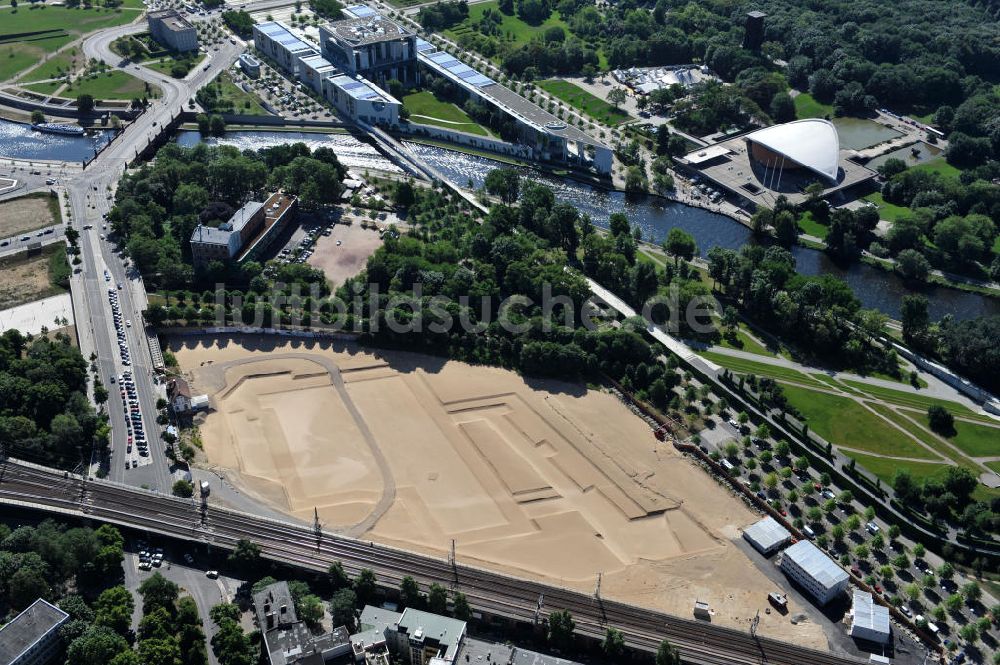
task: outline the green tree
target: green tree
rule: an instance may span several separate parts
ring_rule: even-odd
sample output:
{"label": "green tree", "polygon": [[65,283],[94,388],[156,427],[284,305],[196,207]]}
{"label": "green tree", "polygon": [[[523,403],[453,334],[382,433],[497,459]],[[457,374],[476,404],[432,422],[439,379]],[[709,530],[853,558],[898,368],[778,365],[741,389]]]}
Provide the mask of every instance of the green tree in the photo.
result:
{"label": "green tree", "polygon": [[143,581],[138,587],[138,591],[143,599],[143,614],[149,614],[159,607],[167,611],[169,615],[173,616],[176,610],[176,604],[179,593],[179,588],[177,584],[167,579],[160,572],[155,572],[152,576]]}
{"label": "green tree", "polygon": [[400,590],[400,601],[403,608],[410,607],[417,609],[423,608],[424,598],[420,591],[419,586],[413,577],[409,576],[405,576],[401,581]]}
{"label": "green tree", "polygon": [[663,639],[658,648],[655,657],[655,665],[682,665],[681,657],[677,649],[671,645],[669,641]]}
{"label": "green tree", "polygon": [[260,546],[253,542],[247,539],[239,539],[233,551],[228,557],[227,561],[240,575],[246,578],[256,578],[263,565]]}
{"label": "green tree", "polygon": [[124,637],[107,627],[94,625],[70,644],[67,650],[66,662],[75,665],[107,665],[119,654],[128,650],[129,646]]}
{"label": "green tree", "polygon": [[138,655],[141,662],[145,665],[175,665],[180,662],[180,650],[176,639],[172,638],[154,639],[143,640],[138,643]]}
{"label": "green tree", "polygon": [[335,561],[328,569],[329,580],[332,587],[337,590],[351,586],[351,581],[340,561]]}
{"label": "green tree", "polygon": [[447,613],[447,590],[441,585],[436,583],[432,583],[429,588],[428,592],[427,601],[428,611],[434,614],[443,615]]}
{"label": "green tree", "polygon": [[954,431],[954,416],[943,407],[935,404],[929,407],[927,411],[929,424],[932,430],[940,434],[947,435],[951,435]]}
{"label": "green tree", "polygon": [[980,585],[976,581],[971,581],[962,587],[961,592],[965,599],[970,602],[975,602],[981,600],[982,592]]}
{"label": "green tree", "polygon": [[517,202],[520,191],[520,176],[518,172],[513,169],[505,168],[498,168],[490,171],[485,178],[484,185],[487,191],[491,194],[500,198],[503,203],[509,206]]}
{"label": "green tree", "polygon": [[472,612],[465,594],[460,592],[455,592],[453,602],[453,614],[456,619],[467,621],[471,620]]}
{"label": "green tree", "polygon": [[172,489],[172,493],[176,496],[184,498],[189,498],[193,496],[194,490],[194,486],[192,482],[184,479],[178,479],[173,484]]}
{"label": "green tree", "polygon": [[123,586],[115,586],[102,591],[94,603],[94,624],[100,626],[105,626],[123,636],[128,636],[131,630],[132,618],[135,602],[131,592]]}
{"label": "green tree", "polygon": [[82,94],[77,96],[76,101],[78,111],[84,115],[88,115],[93,112],[96,103],[94,97],[88,94]]}
{"label": "green tree", "polygon": [[548,638],[551,645],[562,650],[569,650],[573,643],[573,632],[575,629],[575,623],[569,611],[565,610],[556,610],[549,615],[549,627]]}
{"label": "green tree", "polygon": [[46,118],[43,112],[37,109],[31,112],[31,124],[41,124],[46,122]]}
{"label": "green tree", "polygon": [[693,237],[682,229],[675,227],[669,231],[663,244],[663,248],[666,252],[674,257],[674,261],[675,267],[679,265],[680,260],[690,261],[694,256],[697,250],[697,246]]}
{"label": "green tree", "polygon": [[358,602],[357,596],[354,590],[349,588],[342,588],[335,592],[332,597],[329,606],[332,623],[335,626],[345,625],[353,633],[356,621],[356,609]]}
{"label": "green tree", "polygon": [[607,101],[611,103],[616,109],[627,100],[627,94],[624,88],[615,85],[607,94]]}
{"label": "green tree", "polygon": [[616,661],[624,656],[625,650],[624,634],[619,630],[612,627],[608,627],[602,644],[602,649],[605,655],[613,661]]}
{"label": "green tree", "polygon": [[356,593],[359,604],[367,604],[374,598],[377,586],[377,581],[374,573],[371,569],[365,568],[358,572],[359,574],[354,582],[354,590]]}

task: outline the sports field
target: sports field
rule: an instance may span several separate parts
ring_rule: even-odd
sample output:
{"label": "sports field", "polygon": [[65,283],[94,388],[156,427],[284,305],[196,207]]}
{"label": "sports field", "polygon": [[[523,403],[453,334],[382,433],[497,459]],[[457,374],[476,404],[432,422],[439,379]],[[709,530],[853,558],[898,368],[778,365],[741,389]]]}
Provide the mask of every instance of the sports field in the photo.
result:
{"label": "sports field", "polygon": [[[244,491],[302,519],[311,520],[315,506],[326,528],[443,557],[454,538],[459,560],[592,591],[598,570],[603,572],[602,593],[687,616],[695,599],[710,602],[719,624],[742,627],[774,586],[731,541],[757,517],[674,448],[657,444],[648,425],[625,408],[613,395],[562,382],[530,380],[502,369],[473,366],[415,354],[371,351],[350,345],[256,337],[176,339],[169,346],[196,391],[209,394],[213,407],[200,428],[208,461]],[[826,646],[820,627],[805,622],[794,627],[785,617],[760,615],[763,632],[811,646]]]}

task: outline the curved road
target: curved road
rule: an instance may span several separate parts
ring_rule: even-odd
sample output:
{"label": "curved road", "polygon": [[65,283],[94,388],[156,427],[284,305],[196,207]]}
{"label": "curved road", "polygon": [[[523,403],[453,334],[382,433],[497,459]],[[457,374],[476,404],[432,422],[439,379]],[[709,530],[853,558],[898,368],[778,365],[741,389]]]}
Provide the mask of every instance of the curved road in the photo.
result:
{"label": "curved road", "polygon": [[[130,124],[78,175],[66,179],[66,194],[72,210],[71,224],[79,230],[83,263],[72,279],[72,294],[81,348],[85,358],[96,352],[101,380],[112,392],[109,408],[112,430],[110,479],[168,491],[171,484],[170,469],[155,420],[158,391],[151,381],[153,370],[146,337],[140,325],[126,329],[141,410],[150,443],[149,462],[135,469],[125,470],[126,448],[126,429],[124,415],[110,379],[123,371],[106,295],[108,285],[123,284],[119,296],[124,318],[139,321],[146,306],[145,291],[139,275],[128,267],[118,248],[102,232],[103,217],[113,207],[113,193],[128,164],[172,121],[198,89],[235,61],[244,46],[238,42],[209,53],[209,58],[185,78],[179,80],[125,61],[110,50],[110,44],[119,37],[144,30],[145,23],[110,28],[85,39],[82,49],[87,58],[96,58],[160,88],[163,94]],[[104,270],[109,272],[110,282],[104,279]],[[94,226],[89,230],[82,229],[87,224]]]}

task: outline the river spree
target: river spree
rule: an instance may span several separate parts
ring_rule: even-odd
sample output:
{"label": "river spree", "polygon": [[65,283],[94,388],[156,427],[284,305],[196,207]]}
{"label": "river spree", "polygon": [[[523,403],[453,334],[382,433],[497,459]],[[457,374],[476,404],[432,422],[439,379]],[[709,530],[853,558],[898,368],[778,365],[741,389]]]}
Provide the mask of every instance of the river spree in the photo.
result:
{"label": "river spree", "polygon": [[[703,256],[714,245],[735,249],[756,241],[747,228],[726,216],[653,196],[632,196],[591,186],[571,179],[554,177],[526,167],[515,167],[524,175],[552,187],[557,198],[573,205],[583,214],[588,214],[597,226],[607,227],[610,213],[620,211],[642,230],[643,239],[657,243],[663,240],[672,227],[682,228],[694,237]],[[207,139],[207,143],[233,145],[241,149],[259,149],[267,146],[301,141],[313,148],[328,147],[334,150],[343,164],[358,172],[368,169],[400,173],[401,169],[373,146],[349,134],[271,131],[231,131],[223,137]],[[862,264],[841,267],[831,261],[824,253],[802,247],[792,249],[800,273],[808,275],[829,274],[845,279],[865,307],[877,309],[898,319],[901,298],[910,292],[894,274]],[[26,125],[0,121],[0,157],[17,157],[77,162],[91,156],[103,137],[67,137],[36,132]],[[498,161],[434,146],[406,143],[415,154],[455,184],[480,188],[489,170],[505,165]],[[949,314],[961,319],[987,314],[1000,314],[1000,300],[946,288],[931,288],[924,291],[930,302],[931,315],[936,319]],[[190,147],[203,139],[197,131],[180,131],[177,142]]]}
{"label": "river spree", "polygon": [[0,119],[0,159],[12,159],[41,160],[79,163],[93,158],[98,150],[110,141],[113,135],[112,131],[98,131],[85,136],[73,136],[47,133],[34,130],[29,124],[19,123]]}

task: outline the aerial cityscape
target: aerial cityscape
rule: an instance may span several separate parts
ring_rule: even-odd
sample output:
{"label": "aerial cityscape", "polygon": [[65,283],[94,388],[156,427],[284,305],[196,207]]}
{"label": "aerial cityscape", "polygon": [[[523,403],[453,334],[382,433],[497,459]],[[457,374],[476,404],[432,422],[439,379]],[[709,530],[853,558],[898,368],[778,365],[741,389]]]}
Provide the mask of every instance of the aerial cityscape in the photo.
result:
{"label": "aerial cityscape", "polygon": [[710,3],[655,0],[6,0],[0,19],[0,665],[620,665],[1000,664],[1000,11],[994,2]]}

